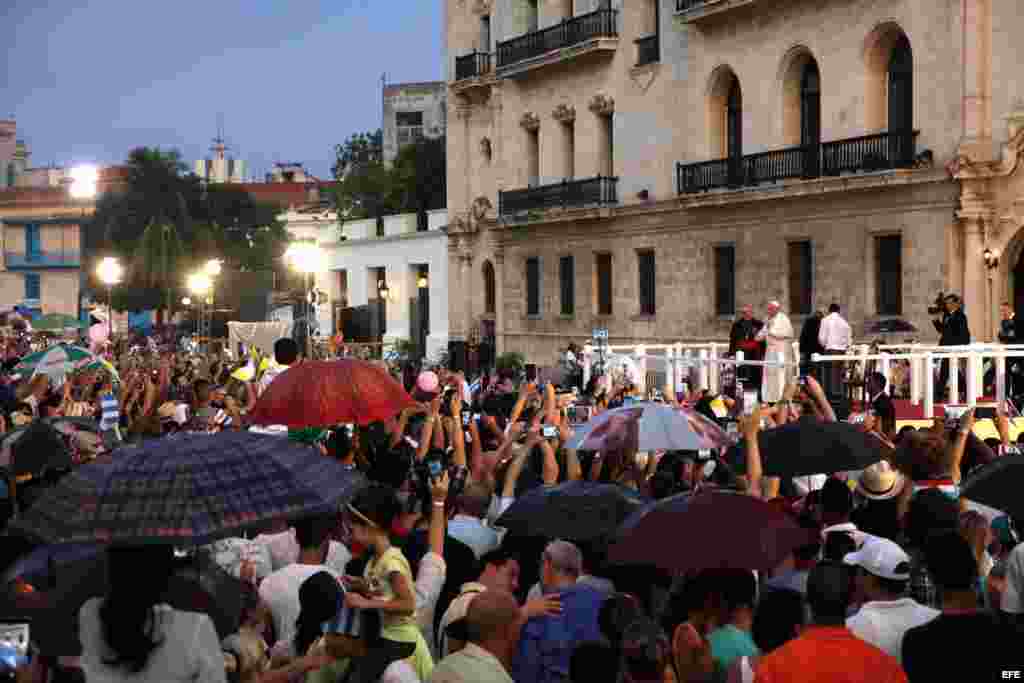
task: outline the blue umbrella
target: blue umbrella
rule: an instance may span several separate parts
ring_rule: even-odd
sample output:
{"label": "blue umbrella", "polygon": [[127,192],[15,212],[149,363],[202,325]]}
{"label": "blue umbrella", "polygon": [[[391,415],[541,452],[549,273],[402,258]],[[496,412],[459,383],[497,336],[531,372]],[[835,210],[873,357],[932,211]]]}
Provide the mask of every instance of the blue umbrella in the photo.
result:
{"label": "blue umbrella", "polygon": [[53,580],[55,571],[62,566],[96,558],[103,548],[95,543],[79,543],[77,544],[53,545],[39,546],[9,566],[0,577],[0,585],[5,585],[19,578],[33,585],[49,583]]}
{"label": "blue umbrella", "polygon": [[195,434],[152,440],[139,447],[125,449],[111,462],[82,465],[64,477],[13,524],[11,529],[48,543],[109,543],[128,544],[161,543],[179,546],[203,545],[276,520],[337,512],[361,486],[364,478],[311,447],[273,437],[240,432],[226,432],[215,435]]}

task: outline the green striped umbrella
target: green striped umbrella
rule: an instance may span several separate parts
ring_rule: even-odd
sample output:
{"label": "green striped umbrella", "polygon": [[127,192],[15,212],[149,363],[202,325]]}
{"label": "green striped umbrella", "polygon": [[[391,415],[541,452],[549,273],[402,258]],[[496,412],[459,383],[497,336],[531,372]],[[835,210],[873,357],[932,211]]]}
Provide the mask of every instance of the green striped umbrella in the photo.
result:
{"label": "green striped umbrella", "polygon": [[119,374],[115,367],[107,360],[99,357],[94,357],[91,361],[87,362],[82,369],[88,371],[103,371],[110,375],[114,384],[120,384],[120,379]]}
{"label": "green striped umbrella", "polygon": [[72,316],[62,314],[52,313],[41,316],[31,322],[33,329],[37,331],[59,331],[73,329],[81,329],[85,327],[85,323]]}
{"label": "green striped umbrella", "polygon": [[94,359],[94,355],[84,348],[64,343],[60,343],[45,350],[24,357],[15,368],[15,372],[25,375],[44,374],[55,379],[62,378],[71,372],[84,366]]}

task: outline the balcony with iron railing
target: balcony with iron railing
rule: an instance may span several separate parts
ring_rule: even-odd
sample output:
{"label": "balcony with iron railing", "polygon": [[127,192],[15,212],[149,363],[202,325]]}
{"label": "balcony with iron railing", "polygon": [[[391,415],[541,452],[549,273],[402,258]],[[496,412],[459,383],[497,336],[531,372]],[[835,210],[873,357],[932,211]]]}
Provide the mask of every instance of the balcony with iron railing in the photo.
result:
{"label": "balcony with iron railing", "polygon": [[613,51],[617,48],[618,28],[618,10],[600,9],[589,13],[565,19],[558,24],[497,43],[496,65],[499,76],[512,76],[542,65],[558,62],[589,52]]}
{"label": "balcony with iron railing", "polygon": [[592,178],[577,180],[567,180],[557,183],[514,190],[499,192],[499,215],[503,217],[511,217],[536,211],[541,212],[551,209],[583,208],[612,205],[618,203],[617,190],[618,177],[597,176]]}
{"label": "balcony with iron railing", "polygon": [[815,144],[797,146],[737,157],[686,164],[677,164],[677,190],[680,195],[719,189],[737,189],[792,179],[811,179],[857,173],[870,173],[914,166],[916,157],[916,140],[920,131],[906,132],[887,132]]}
{"label": "balcony with iron railing", "polygon": [[81,254],[79,250],[67,249],[69,250],[41,251],[30,252],[4,251],[4,257],[5,267],[10,270],[25,269],[62,268],[78,268],[81,264]]}
{"label": "balcony with iron railing", "polygon": [[464,56],[456,57],[455,62],[455,81],[452,85],[457,88],[472,87],[493,74],[493,57],[491,53],[475,51]]}
{"label": "balcony with iron railing", "polygon": [[755,4],[758,0],[676,0],[676,16],[685,23],[697,23],[707,19],[717,18],[733,10]]}

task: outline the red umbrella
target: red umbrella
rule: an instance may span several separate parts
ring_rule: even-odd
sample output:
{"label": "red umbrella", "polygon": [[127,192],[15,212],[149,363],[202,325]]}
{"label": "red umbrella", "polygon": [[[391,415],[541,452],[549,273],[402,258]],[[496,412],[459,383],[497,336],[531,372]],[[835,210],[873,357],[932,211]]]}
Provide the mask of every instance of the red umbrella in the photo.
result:
{"label": "red umbrella", "polygon": [[362,425],[389,419],[415,403],[402,386],[387,372],[375,364],[354,359],[342,359],[331,361],[310,361],[290,368],[276,378],[259,399],[250,416],[250,422],[259,425],[284,425],[292,429],[299,429],[355,423]]}

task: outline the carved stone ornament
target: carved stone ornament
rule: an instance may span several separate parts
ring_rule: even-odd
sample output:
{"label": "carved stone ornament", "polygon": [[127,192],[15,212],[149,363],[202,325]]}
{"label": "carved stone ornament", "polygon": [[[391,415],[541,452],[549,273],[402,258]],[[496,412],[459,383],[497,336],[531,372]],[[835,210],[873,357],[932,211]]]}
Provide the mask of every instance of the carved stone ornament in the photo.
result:
{"label": "carved stone ornament", "polygon": [[491,12],[492,6],[492,0],[471,0],[471,7],[473,12],[479,14],[487,14]]}
{"label": "carved stone ornament", "polygon": [[520,119],[520,126],[529,131],[535,131],[539,129],[540,125],[540,121],[538,116],[531,112],[525,112]]}
{"label": "carved stone ornament", "polygon": [[557,121],[563,123],[571,123],[575,121],[576,115],[575,109],[572,105],[564,104],[560,104],[552,111],[552,117]]}
{"label": "carved stone ornament", "polygon": [[489,164],[492,158],[492,145],[491,140],[487,137],[483,137],[480,142],[480,150],[482,155]]}
{"label": "carved stone ornament", "polygon": [[603,93],[598,93],[593,96],[589,104],[590,111],[600,116],[610,116],[614,113],[615,103],[613,98]]}
{"label": "carved stone ornament", "polygon": [[479,196],[473,201],[471,209],[474,219],[478,221],[483,220],[487,215],[489,211],[494,207],[488,198],[484,196]]}

